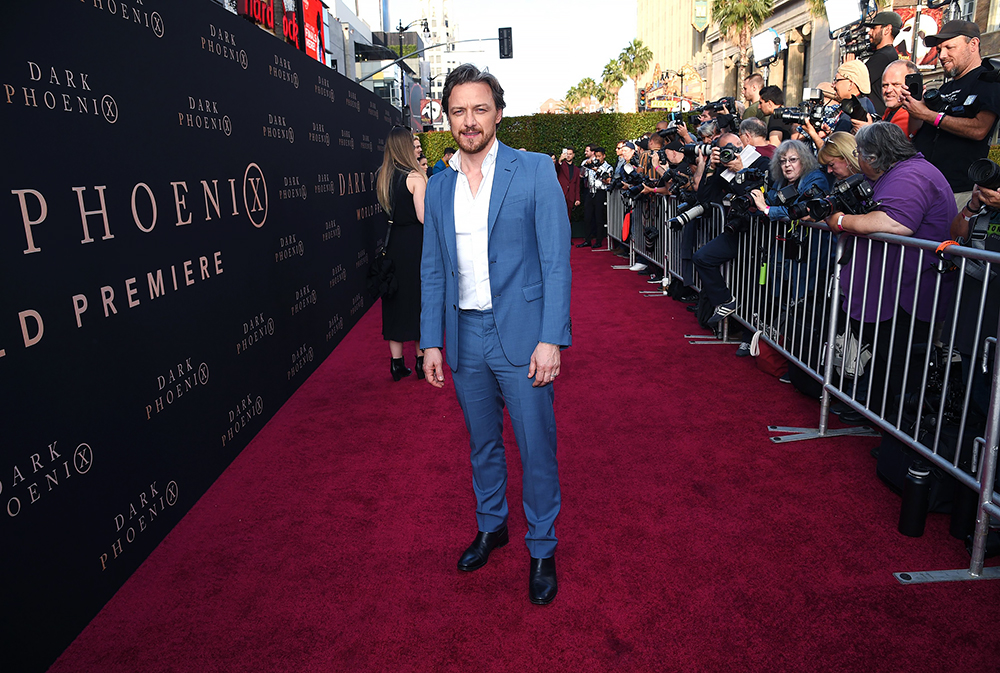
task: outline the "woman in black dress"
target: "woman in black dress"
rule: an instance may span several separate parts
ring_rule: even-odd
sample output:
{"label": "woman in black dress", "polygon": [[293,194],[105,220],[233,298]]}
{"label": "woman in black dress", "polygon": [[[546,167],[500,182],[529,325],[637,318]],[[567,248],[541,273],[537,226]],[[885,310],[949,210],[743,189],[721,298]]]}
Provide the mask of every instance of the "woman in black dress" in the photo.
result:
{"label": "woman in black dress", "polygon": [[407,128],[396,127],[390,133],[386,142],[383,163],[378,175],[377,188],[379,201],[392,223],[387,252],[394,265],[399,290],[390,298],[382,297],[383,338],[388,341],[391,356],[390,373],[397,382],[413,372],[403,364],[403,342],[417,341],[416,359],[417,378],[423,378],[422,352],[419,348],[420,296],[420,264],[422,251],[424,198],[427,179],[426,173],[421,170],[414,152],[415,137]]}

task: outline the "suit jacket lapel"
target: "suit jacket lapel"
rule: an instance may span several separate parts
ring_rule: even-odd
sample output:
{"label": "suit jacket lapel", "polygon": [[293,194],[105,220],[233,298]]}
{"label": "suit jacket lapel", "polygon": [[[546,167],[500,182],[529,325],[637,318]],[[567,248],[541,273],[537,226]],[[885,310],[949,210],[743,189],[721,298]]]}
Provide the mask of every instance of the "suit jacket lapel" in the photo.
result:
{"label": "suit jacket lapel", "polygon": [[491,236],[498,216],[499,211],[507,192],[516,169],[517,151],[511,149],[497,140],[499,144],[494,174],[490,201],[488,223],[488,235]]}
{"label": "suit jacket lapel", "polygon": [[455,192],[458,173],[449,167],[445,172],[446,177],[442,189],[442,211],[445,216],[441,218],[443,225],[441,230],[445,240],[445,244],[453,268],[457,270],[457,248],[454,205],[455,201]]}

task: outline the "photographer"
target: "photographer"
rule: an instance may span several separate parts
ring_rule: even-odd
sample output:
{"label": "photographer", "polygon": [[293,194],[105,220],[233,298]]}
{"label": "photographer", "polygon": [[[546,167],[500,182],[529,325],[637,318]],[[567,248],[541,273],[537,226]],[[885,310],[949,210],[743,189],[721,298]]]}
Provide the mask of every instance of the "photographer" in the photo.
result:
{"label": "photographer", "polygon": [[778,192],[788,186],[794,186],[799,194],[815,185],[825,193],[829,188],[828,176],[821,168],[816,158],[800,140],[785,140],[777,149],[770,162],[770,169],[773,180],[773,186],[765,195],[755,191],[752,195],[757,209],[772,220],[790,221],[787,207],[781,204],[778,197]]}
{"label": "photographer", "polygon": [[768,130],[768,140],[770,144],[776,147],[783,141],[790,138],[792,131],[791,126],[773,114],[776,109],[784,105],[784,95],[779,87],[771,85],[763,88],[760,93],[760,110],[769,117]]}
{"label": "photographer", "polygon": [[754,73],[744,78],[742,89],[743,94],[748,104],[748,106],[743,114],[743,119],[754,118],[758,118],[766,124],[768,121],[768,116],[760,108],[760,93],[764,85],[764,78],[758,73]]}
{"label": "photographer", "polygon": [[[842,112],[833,128],[833,132],[851,132],[856,133],[860,126],[878,118],[875,107],[867,95],[871,93],[871,87],[867,68],[858,61],[847,61],[838,68],[833,84],[834,98],[840,103]],[[853,110],[858,104],[861,109]]]}
{"label": "photographer", "polygon": [[587,239],[576,247],[598,247],[603,243],[606,223],[606,196],[613,169],[605,160],[605,150],[601,147],[594,147],[593,152],[594,157],[585,163],[587,183],[586,187],[588,196],[585,200],[584,219],[587,232]]}
{"label": "photographer", "polygon": [[818,162],[827,168],[832,182],[843,180],[853,175],[861,173],[858,157],[858,151],[855,137],[849,133],[839,132],[831,135],[817,155]]}
{"label": "photographer", "polygon": [[952,79],[939,89],[938,111],[927,107],[932,97],[927,94],[923,101],[914,99],[906,90],[902,90],[903,104],[911,118],[922,122],[913,139],[914,147],[942,172],[951,186],[957,206],[965,204],[969,199],[973,185],[967,174],[967,168],[972,161],[986,157],[989,151],[989,141],[1000,112],[1000,97],[997,83],[979,80],[986,71],[979,53],[980,29],[974,22],[950,21],[944,25],[938,34],[924,38],[925,45],[938,48],[940,62],[946,76]]}
{"label": "photographer", "polygon": [[903,106],[903,98],[902,93],[906,88],[905,79],[908,74],[920,74],[919,68],[910,60],[898,60],[889,64],[882,74],[882,95],[885,107],[882,120],[892,122],[901,128],[908,138],[912,138],[916,131],[916,120],[911,121],[909,113]]}
{"label": "photographer", "polygon": [[[928,262],[915,250],[904,251],[899,245],[887,245],[859,237],[849,263],[842,270],[840,281],[845,310],[851,318],[853,329],[863,329],[862,343],[874,343],[876,357],[881,361],[874,367],[868,401],[871,409],[880,414],[885,369],[889,369],[890,401],[902,392],[902,381],[906,358],[902,357],[909,332],[913,330],[913,343],[929,343],[935,284],[939,276],[927,268]],[[863,234],[882,232],[937,241],[947,240],[957,210],[948,184],[943,175],[916,151],[898,126],[880,121],[861,129],[856,136],[861,170],[873,185],[872,198],[879,202],[878,209],[860,216],[835,211],[826,220],[833,231]],[[955,274],[943,274],[940,301],[950,301]],[[890,348],[896,355],[889,361]],[[878,325],[878,339],[873,339]],[[894,304],[898,291],[899,305]]]}
{"label": "photographer", "polygon": [[869,28],[869,38],[874,51],[865,64],[868,71],[872,94],[871,99],[875,109],[875,115],[882,116],[887,106],[881,95],[884,71],[888,65],[899,58],[893,42],[901,31],[902,21],[899,15],[891,11],[884,11],[876,14],[871,21],[863,25]]}
{"label": "photographer", "polygon": [[[718,236],[695,252],[692,257],[692,266],[697,269],[702,281],[702,290],[715,308],[709,322],[713,326],[735,310],[736,302],[722,275],[721,266],[736,257],[740,235],[745,228],[737,226],[729,226]],[[745,167],[739,154],[726,164],[721,162],[722,149],[714,148],[710,162],[713,174],[705,180],[703,188],[699,190],[698,198],[701,203],[722,203],[726,196],[732,192],[732,187],[722,174],[723,168],[738,174],[748,170],[767,171],[769,164],[768,156],[759,155],[750,166]],[[742,122],[740,128],[743,133],[739,136],[728,134],[721,137],[720,144],[724,147],[742,151],[744,145],[741,136],[746,135],[753,137],[755,146],[762,141],[763,122],[752,116]],[[749,346],[740,348],[738,354],[749,354]],[[685,226],[685,232],[695,224],[690,223]],[[756,190],[750,194],[760,194]]]}

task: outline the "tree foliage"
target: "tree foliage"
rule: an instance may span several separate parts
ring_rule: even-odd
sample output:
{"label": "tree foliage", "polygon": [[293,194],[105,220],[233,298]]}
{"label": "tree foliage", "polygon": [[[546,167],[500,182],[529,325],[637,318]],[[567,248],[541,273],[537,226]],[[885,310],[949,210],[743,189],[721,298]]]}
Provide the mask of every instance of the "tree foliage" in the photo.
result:
{"label": "tree foliage", "polygon": [[739,50],[739,70],[738,81],[741,82],[746,76],[746,69],[751,37],[772,13],[773,9],[773,0],[712,0],[711,11],[713,20],[718,23],[720,34],[724,35],[726,40]]}

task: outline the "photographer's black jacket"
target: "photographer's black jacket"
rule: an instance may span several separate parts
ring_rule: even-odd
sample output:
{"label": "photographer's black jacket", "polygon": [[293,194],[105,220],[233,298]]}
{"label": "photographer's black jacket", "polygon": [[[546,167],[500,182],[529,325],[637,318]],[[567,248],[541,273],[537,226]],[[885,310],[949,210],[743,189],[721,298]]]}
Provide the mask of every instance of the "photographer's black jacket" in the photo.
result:
{"label": "photographer's black jacket", "polygon": [[[699,187],[697,194],[698,201],[704,205],[712,203],[723,204],[724,197],[731,193],[730,183],[721,176],[721,170],[712,175],[703,179]],[[763,156],[761,156],[749,166],[743,169],[751,168],[767,171],[769,168],[770,160]],[[720,164],[719,168],[725,170]]]}

